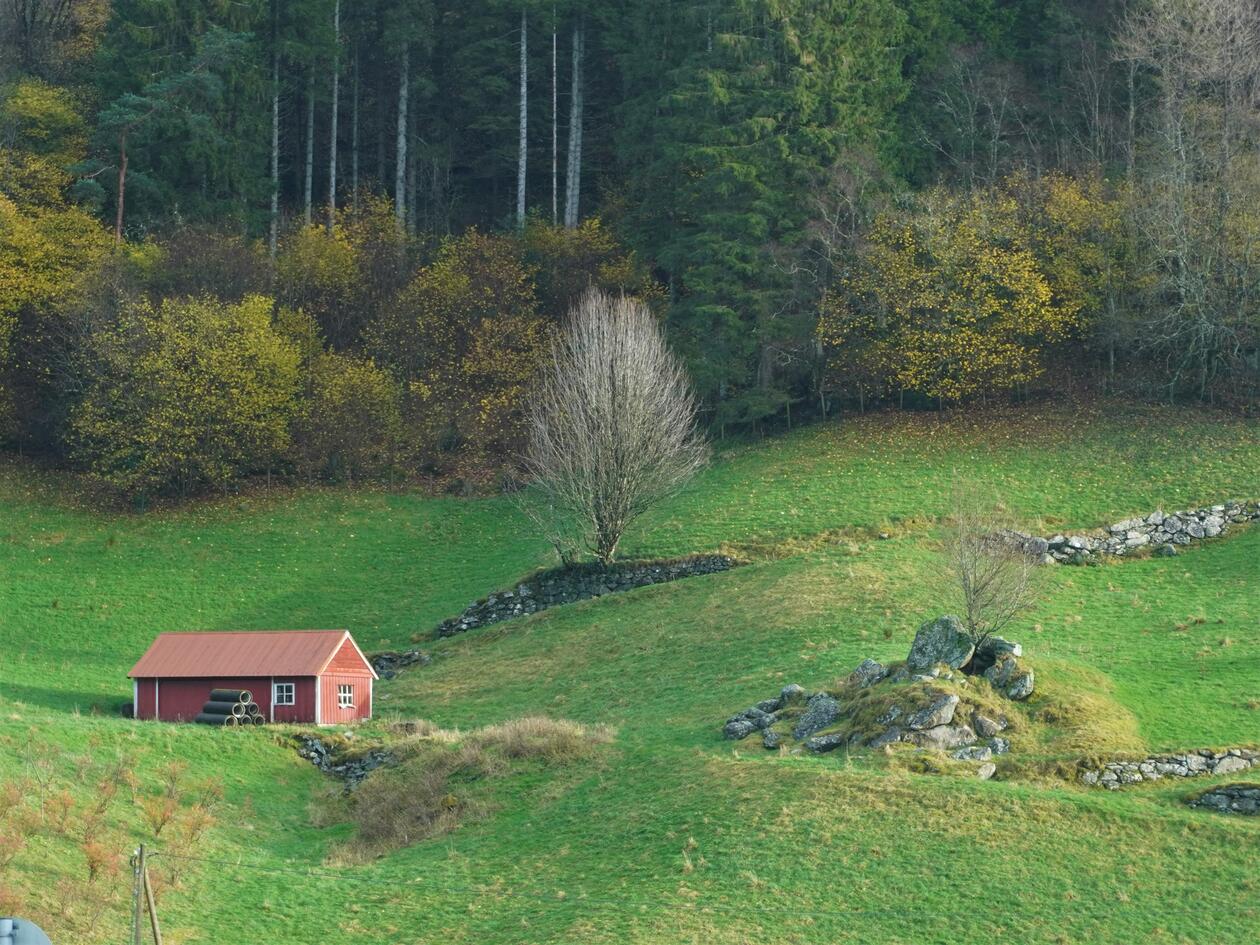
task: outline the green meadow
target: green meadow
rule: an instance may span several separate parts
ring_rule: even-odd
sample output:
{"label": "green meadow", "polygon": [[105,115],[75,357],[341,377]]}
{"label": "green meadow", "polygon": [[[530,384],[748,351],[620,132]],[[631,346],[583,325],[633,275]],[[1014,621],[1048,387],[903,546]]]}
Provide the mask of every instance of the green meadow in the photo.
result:
{"label": "green meadow", "polygon": [[[4,831],[25,830],[25,845],[0,863],[0,915],[7,901],[75,941],[124,941],[131,893],[126,865],[93,881],[123,890],[92,919],[61,882],[88,869],[75,824],[98,806],[94,783],[111,764],[132,773],[128,784],[93,822],[103,842],[124,851],[142,841],[154,849],[166,941],[301,943],[336,936],[363,943],[1107,943],[1253,943],[1260,932],[1260,822],[1187,809],[1181,799],[1209,781],[1160,782],[1114,793],[1087,789],[1054,776],[1054,764],[1090,754],[1260,744],[1260,528],[1246,527],[1178,555],[1049,570],[1042,600],[1012,633],[1038,672],[1038,700],[1072,706],[993,781],[915,770],[869,752],[784,756],[720,737],[725,717],[795,681],[811,689],[835,682],[863,658],[902,659],[918,624],[943,610],[934,577],[941,523],[958,477],[979,482],[1029,530],[1048,533],[1233,498],[1260,498],[1260,424],[1207,411],[1147,407],[1027,408],[997,414],[852,416],[764,441],[719,446],[712,465],[688,490],[633,527],[622,555],[642,559],[725,549],[746,563],[731,571],[570,605],[434,642],[431,627],[481,596],[553,562],[510,498],[435,498],[407,492],[328,490],[265,492],[139,515],[97,511],[77,499],[69,482],[14,465],[1,471],[4,689],[0,689],[0,780],[21,787]],[[613,741],[579,763],[527,765],[452,789],[477,798],[477,817],[370,859],[344,855],[354,828],[336,816],[335,786],[296,754],[282,729],[223,731],[122,720],[115,707],[131,697],[126,672],[160,629],[347,627],[367,651],[419,644],[434,660],[377,685],[378,719],[353,735],[367,743],[408,719],[466,731],[531,715],[613,727]],[[157,797],[191,811],[207,778],[219,786],[197,839],[154,828]],[[174,760],[183,788],[166,792]]]}

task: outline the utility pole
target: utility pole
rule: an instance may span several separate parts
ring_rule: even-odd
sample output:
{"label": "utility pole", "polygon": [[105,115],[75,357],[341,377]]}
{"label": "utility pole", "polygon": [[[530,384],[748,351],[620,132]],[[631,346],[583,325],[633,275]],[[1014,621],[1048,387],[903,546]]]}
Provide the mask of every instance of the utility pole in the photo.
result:
{"label": "utility pole", "polygon": [[132,859],[134,876],[133,885],[133,902],[132,945],[142,945],[142,934],[144,913],[148,914],[151,932],[155,945],[163,945],[163,941],[153,892],[147,869],[147,856],[145,846],[141,843]]}

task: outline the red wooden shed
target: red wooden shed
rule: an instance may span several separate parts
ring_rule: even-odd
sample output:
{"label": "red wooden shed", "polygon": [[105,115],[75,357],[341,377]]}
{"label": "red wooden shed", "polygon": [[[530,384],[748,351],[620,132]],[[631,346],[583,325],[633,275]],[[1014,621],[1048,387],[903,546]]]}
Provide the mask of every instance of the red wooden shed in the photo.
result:
{"label": "red wooden shed", "polygon": [[347,630],[304,630],[300,631],[217,631],[160,633],[129,674],[134,686],[133,714],[136,718],[189,722],[200,712],[212,689],[250,689],[262,715],[270,721],[324,724],[338,724],[371,717],[375,672]]}

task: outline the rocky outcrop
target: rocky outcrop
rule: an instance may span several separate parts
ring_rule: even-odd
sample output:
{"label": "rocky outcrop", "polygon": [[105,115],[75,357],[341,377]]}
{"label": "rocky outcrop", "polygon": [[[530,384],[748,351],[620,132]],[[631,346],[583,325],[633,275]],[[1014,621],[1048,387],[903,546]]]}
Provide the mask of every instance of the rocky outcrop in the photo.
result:
{"label": "rocky outcrop", "polygon": [[1168,513],[1158,510],[1144,517],[1124,520],[1094,532],[1070,535],[1058,534],[1046,539],[1017,532],[1007,533],[1031,554],[1036,554],[1046,563],[1087,563],[1100,557],[1130,555],[1142,549],[1153,550],[1156,554],[1175,555],[1180,547],[1224,535],[1234,525],[1260,520],[1260,500],[1236,500],[1217,505]]}
{"label": "rocky outcrop", "polygon": [[428,665],[432,660],[430,655],[417,649],[412,649],[405,651],[387,651],[375,654],[370,659],[371,665],[381,679],[393,679],[401,669],[415,665]]}
{"label": "rocky outcrop", "polygon": [[[950,754],[952,760],[977,764],[976,775],[989,779],[997,770],[991,759],[1010,751],[1010,740],[999,735],[1009,724],[1005,715],[989,708],[984,715],[979,705],[992,706],[992,696],[974,687],[973,646],[957,618],[947,616],[922,624],[910,652],[917,672],[911,672],[910,662],[893,668],[871,659],[861,661],[834,690],[809,693],[795,684],[783,688],[778,697],[759,702],[727,719],[722,730],[727,739],[742,740],[758,732],[766,749],[826,753],[842,748],[883,749],[899,743]],[[1019,662],[1020,646],[995,636],[984,642],[993,687],[1006,698],[1025,699],[1033,690],[1032,668]]]}
{"label": "rocky outcrop", "polygon": [[1084,769],[1079,776],[1083,784],[1115,790],[1129,784],[1160,780],[1171,777],[1196,777],[1206,775],[1221,775],[1246,770],[1260,763],[1260,751],[1237,748],[1219,752],[1206,749],[1179,754],[1153,756],[1136,761],[1122,760],[1105,763],[1100,767]]}
{"label": "rocky outcrop", "polygon": [[666,562],[648,564],[636,563],[615,564],[610,566],[583,565],[543,572],[510,589],[497,592],[470,605],[459,616],[442,621],[434,630],[434,636],[440,638],[556,606],[683,578],[727,571],[736,565],[734,559],[724,555],[702,555]]}
{"label": "rocky outcrop", "polygon": [[345,781],[345,791],[350,791],[366,778],[370,772],[384,766],[392,764],[397,760],[392,753],[384,749],[370,749],[362,754],[343,758],[316,736],[301,735],[297,737],[298,743],[298,754],[325,773]]}
{"label": "rocky outcrop", "polygon": [[1260,816],[1260,783],[1237,783],[1214,788],[1190,798],[1186,801],[1190,806],[1204,808],[1223,813],[1232,813],[1250,816]]}

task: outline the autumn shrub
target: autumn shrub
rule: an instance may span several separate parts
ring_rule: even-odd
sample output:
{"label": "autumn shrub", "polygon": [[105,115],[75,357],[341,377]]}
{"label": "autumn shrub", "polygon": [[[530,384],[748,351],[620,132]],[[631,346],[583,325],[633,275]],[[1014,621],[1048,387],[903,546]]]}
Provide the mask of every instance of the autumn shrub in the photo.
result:
{"label": "autumn shrub", "polygon": [[916,392],[935,401],[954,403],[1004,394],[1036,382],[1044,375],[1059,344],[1080,333],[1101,307],[1108,288],[1109,206],[1096,185],[1053,176],[1036,183],[1017,175],[1000,186],[964,194],[938,189],[926,193],[907,211],[880,215],[866,236],[853,271],[828,294],[817,331],[834,375],[853,375],[876,394],[898,389]]}
{"label": "autumn shrub", "polygon": [[202,226],[182,226],[167,234],[160,244],[159,262],[148,280],[148,292],[154,299],[210,296],[236,304],[249,295],[269,292],[270,268],[264,245],[259,240],[246,238],[236,233]]}
{"label": "autumn shrub", "polygon": [[603,224],[599,217],[589,217],[574,227],[553,226],[533,217],[521,235],[525,261],[536,274],[534,278],[540,310],[555,318],[564,316],[586,291],[593,288],[616,294],[626,292],[649,302],[659,301],[655,284],[633,253],[622,246],[610,228]]}
{"label": "autumn shrub", "polygon": [[294,428],[294,451],[299,469],[308,476],[350,481],[381,476],[395,464],[402,430],[401,391],[395,379],[368,358],[325,352],[311,359],[305,381],[306,390]]}
{"label": "autumn shrub", "polygon": [[243,474],[264,470],[279,460],[288,449],[290,424],[296,410],[299,376],[299,355],[296,345],[273,328],[270,299],[254,295],[233,306],[211,298],[166,301],[157,306],[141,301],[125,307],[116,323],[102,327],[91,339],[91,376],[87,378],[85,394],[72,413],[73,457],[97,476],[131,496],[170,492],[187,494],[203,487],[225,488]]}
{"label": "autumn shrub", "polygon": [[418,462],[485,473],[512,452],[522,433],[521,397],[545,354],[549,325],[538,313],[530,271],[522,260],[518,242],[511,237],[483,234],[474,229],[444,242],[435,259],[400,292],[369,331],[372,354],[407,386],[409,405],[407,422]]}
{"label": "autumn shrub", "polygon": [[377,319],[383,307],[412,278],[417,245],[396,222],[391,204],[382,198],[366,198],[358,210],[342,209],[331,232],[319,224],[298,228],[283,239],[276,262],[276,290],[279,303],[304,311],[314,318],[328,344],[337,351],[360,346],[365,328]]}

